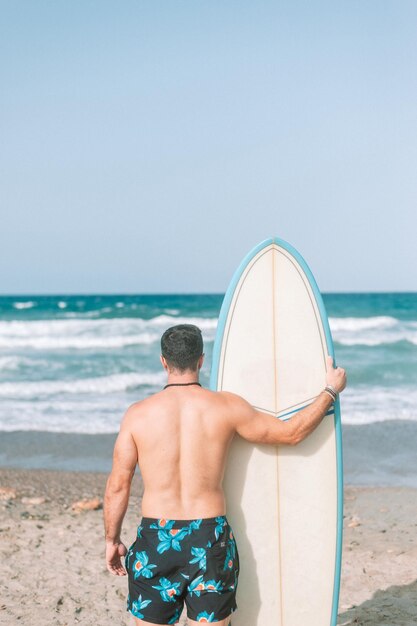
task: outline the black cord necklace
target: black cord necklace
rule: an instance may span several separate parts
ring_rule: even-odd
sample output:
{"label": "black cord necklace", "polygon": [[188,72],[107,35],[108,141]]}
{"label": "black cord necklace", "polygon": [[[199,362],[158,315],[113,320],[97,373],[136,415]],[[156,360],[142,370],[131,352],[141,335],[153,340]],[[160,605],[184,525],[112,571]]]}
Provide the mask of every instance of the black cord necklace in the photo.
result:
{"label": "black cord necklace", "polygon": [[165,390],[167,387],[174,386],[182,386],[195,385],[199,385],[201,388],[201,384],[198,382],[189,382],[187,383],[173,383],[165,385],[164,388]]}

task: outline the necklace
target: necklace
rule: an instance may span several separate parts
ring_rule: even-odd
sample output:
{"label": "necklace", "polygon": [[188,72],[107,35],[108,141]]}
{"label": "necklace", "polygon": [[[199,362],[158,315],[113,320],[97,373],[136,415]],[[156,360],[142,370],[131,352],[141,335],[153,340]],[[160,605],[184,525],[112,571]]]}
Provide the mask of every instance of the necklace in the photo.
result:
{"label": "necklace", "polygon": [[188,383],[173,383],[165,385],[164,388],[165,390],[167,387],[174,386],[182,386],[195,385],[199,385],[201,388],[201,384],[198,382],[190,382]]}

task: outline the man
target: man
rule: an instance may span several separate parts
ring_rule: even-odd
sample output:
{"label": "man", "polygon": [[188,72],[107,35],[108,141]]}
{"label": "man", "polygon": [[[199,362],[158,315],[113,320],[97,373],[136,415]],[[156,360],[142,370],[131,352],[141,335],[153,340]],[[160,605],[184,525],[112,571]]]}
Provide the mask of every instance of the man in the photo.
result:
{"label": "man", "polygon": [[[130,406],[124,415],[114,449],[113,467],[107,482],[104,507],[107,569],[116,576],[128,574],[129,590],[127,608],[135,616],[137,624],[159,624],[167,626],[178,621],[185,600],[189,625],[215,621],[218,626],[226,626],[236,608],[236,593],[239,571],[239,556],[234,534],[226,515],[226,505],[222,484],[229,446],[236,433],[252,443],[295,445],[304,439],[317,427],[334,401],[332,392],[340,393],[346,385],[345,370],[333,367],[332,357],[327,360],[327,382],[334,390],[321,392],[314,402],[285,422],[255,409],[243,398],[231,392],[215,392],[201,387],[198,380],[204,357],[201,331],[192,324],[180,324],[166,330],[161,339],[161,362],[168,374],[167,385],[159,392]],[[128,551],[121,540],[121,526],[128,504],[131,482],[138,462],[144,484],[141,521],[135,541]],[[125,556],[125,569],[120,561]]]}

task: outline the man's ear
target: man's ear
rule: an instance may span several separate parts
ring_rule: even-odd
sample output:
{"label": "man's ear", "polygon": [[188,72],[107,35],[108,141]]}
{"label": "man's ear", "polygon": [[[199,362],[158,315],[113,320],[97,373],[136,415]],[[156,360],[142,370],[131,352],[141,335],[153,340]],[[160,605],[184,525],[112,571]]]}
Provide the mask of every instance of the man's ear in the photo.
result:
{"label": "man's ear", "polygon": [[201,369],[202,366],[204,361],[205,354],[203,353],[199,358],[198,365],[198,369]]}
{"label": "man's ear", "polygon": [[163,369],[167,369],[167,364],[166,360],[162,355],[161,353],[160,357],[160,361],[162,365],[165,368]]}

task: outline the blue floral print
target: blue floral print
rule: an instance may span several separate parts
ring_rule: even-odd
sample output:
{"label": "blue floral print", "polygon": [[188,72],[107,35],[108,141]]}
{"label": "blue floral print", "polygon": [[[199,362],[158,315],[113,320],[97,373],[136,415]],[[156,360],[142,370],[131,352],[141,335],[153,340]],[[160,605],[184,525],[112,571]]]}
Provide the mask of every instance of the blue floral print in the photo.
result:
{"label": "blue floral print", "polygon": [[188,586],[188,590],[191,596],[193,593],[197,596],[200,596],[201,591],[204,591],[205,588],[203,579],[203,575],[200,575],[191,582]]}
{"label": "blue floral print", "polygon": [[142,609],[149,605],[149,604],[153,601],[149,599],[145,600],[142,600],[142,595],[139,595],[138,600],[133,602],[132,605],[131,611],[136,618],[143,619],[145,614],[141,613],[140,609]]}
{"label": "blue floral print", "polygon": [[134,575],[135,580],[140,576],[147,578],[153,577],[152,569],[156,567],[156,564],[150,564],[148,555],[146,551],[136,552],[136,559],[133,565]]}
{"label": "blue floral print", "polygon": [[168,530],[160,530],[158,533],[158,538],[161,540],[157,547],[157,551],[161,554],[165,551],[171,549],[171,548],[177,551],[181,551],[181,542],[188,534],[188,528],[176,529],[173,528]]}
{"label": "blue floral print", "polygon": [[163,518],[158,518],[157,521],[150,524],[150,528],[161,529],[170,529],[174,526],[175,522],[175,520],[171,520]]}
{"label": "blue floral print", "polygon": [[220,535],[224,532],[225,526],[227,525],[227,521],[224,516],[219,516],[215,518],[217,523],[216,527],[215,528],[215,536],[216,540],[218,539]]}
{"label": "blue floral print", "polygon": [[202,519],[195,519],[197,520],[193,520],[189,525],[189,529],[188,531],[190,535],[193,531],[194,531],[199,529],[201,525],[202,521]]}
{"label": "blue floral print", "polygon": [[230,571],[233,567],[236,556],[236,543],[233,534],[232,530],[229,530],[228,536],[227,545],[226,555],[223,568],[224,570],[229,569]]}
{"label": "blue floral print", "polygon": [[191,552],[194,556],[194,558],[190,560],[189,561],[190,564],[197,563],[199,564],[199,567],[205,571],[206,569],[206,549],[204,548],[195,547],[191,547]]}
{"label": "blue floral print", "polygon": [[188,589],[191,595],[195,593],[198,597],[202,591],[215,592],[220,592],[223,588],[222,581],[217,581],[213,579],[205,581],[203,579],[203,575],[201,575],[189,584]]}
{"label": "blue floral print", "polygon": [[205,582],[204,583],[204,589],[209,592],[215,592],[220,593],[220,592],[223,588],[222,582],[220,581],[221,580],[217,581],[213,579]]}
{"label": "blue floral print", "polygon": [[160,594],[163,600],[167,602],[171,602],[175,600],[175,595],[179,594],[180,583],[176,582],[172,583],[169,579],[163,577],[159,579],[160,585],[152,585],[152,587],[160,591]]}
{"label": "blue floral print", "polygon": [[214,618],[214,612],[210,613],[206,611],[205,611],[198,613],[196,621],[199,622],[206,623],[210,623],[218,621],[218,620]]}
{"label": "blue floral print", "polygon": [[158,547],[158,552],[161,553],[172,548],[173,550],[181,551],[181,541],[185,536],[190,535],[193,531],[198,530],[203,520],[201,519],[192,520],[189,525],[184,525],[181,529],[176,528],[174,529],[175,520],[173,520],[162,518],[158,518],[156,522],[150,524],[150,528],[154,528],[159,530],[158,536],[160,540]]}

